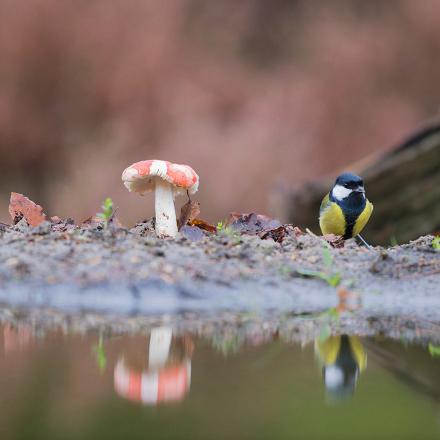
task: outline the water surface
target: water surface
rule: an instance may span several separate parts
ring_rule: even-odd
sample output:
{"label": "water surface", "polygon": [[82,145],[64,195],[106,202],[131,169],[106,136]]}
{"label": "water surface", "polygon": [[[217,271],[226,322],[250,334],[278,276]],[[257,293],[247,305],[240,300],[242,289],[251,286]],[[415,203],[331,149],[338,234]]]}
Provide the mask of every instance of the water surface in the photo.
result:
{"label": "water surface", "polygon": [[283,342],[276,336],[241,339],[239,331],[206,338],[176,332],[167,327],[158,327],[141,335],[111,337],[95,333],[83,335],[66,335],[60,330],[42,334],[34,331],[32,327],[6,324],[0,328],[2,339],[0,361],[0,434],[2,439],[206,439],[432,439],[440,437],[440,359],[436,358],[436,349],[383,339],[364,339],[346,335],[325,337],[303,344]]}

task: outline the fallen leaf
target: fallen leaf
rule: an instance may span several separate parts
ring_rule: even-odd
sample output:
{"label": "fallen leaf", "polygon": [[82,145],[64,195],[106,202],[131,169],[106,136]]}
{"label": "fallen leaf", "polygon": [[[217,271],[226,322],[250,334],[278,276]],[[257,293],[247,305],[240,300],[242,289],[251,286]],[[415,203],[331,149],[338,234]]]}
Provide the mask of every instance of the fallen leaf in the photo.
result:
{"label": "fallen leaf", "polygon": [[283,226],[278,226],[280,227],[271,230],[265,231],[264,231],[258,235],[262,239],[271,239],[278,243],[282,243],[287,233],[286,228]]}
{"label": "fallen leaf", "polygon": [[323,236],[324,238],[330,245],[331,246],[335,248],[343,248],[345,243],[343,237],[338,235],[331,234],[327,234]]}
{"label": "fallen leaf", "polygon": [[200,203],[195,201],[188,200],[186,204],[182,206],[180,216],[177,223],[178,227],[178,231],[179,230],[189,222],[195,219],[200,213]]}
{"label": "fallen leaf", "polygon": [[198,227],[198,228],[206,231],[211,233],[215,233],[217,232],[217,228],[213,225],[210,224],[203,220],[196,218],[194,219],[189,221],[188,224],[188,225]]}
{"label": "fallen leaf", "polygon": [[33,202],[28,198],[23,195],[18,193],[12,192],[11,195],[9,207],[9,212],[13,220],[13,224],[17,224],[23,217],[31,227],[35,227],[42,223],[42,222],[46,220],[46,216],[43,211],[43,208]]}
{"label": "fallen leaf", "polygon": [[282,226],[281,222],[277,220],[261,214],[251,213],[243,214],[232,212],[227,222],[230,227],[238,232],[247,234],[256,235],[262,233],[260,232],[275,230]]}

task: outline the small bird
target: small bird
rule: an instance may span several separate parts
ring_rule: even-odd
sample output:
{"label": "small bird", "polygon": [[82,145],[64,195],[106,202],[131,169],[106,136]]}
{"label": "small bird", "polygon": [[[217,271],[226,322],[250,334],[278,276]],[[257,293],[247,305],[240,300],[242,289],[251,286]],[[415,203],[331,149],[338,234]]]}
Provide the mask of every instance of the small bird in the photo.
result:
{"label": "small bird", "polygon": [[356,336],[349,336],[344,334],[337,336],[330,336],[324,340],[315,339],[315,353],[319,362],[322,366],[323,378],[326,389],[332,397],[338,400],[350,396],[354,393],[359,374],[363,372],[367,365],[367,355],[361,342]]}
{"label": "small bird", "polygon": [[373,211],[373,205],[366,197],[362,178],[356,175],[349,173],[344,173],[337,177],[336,181],[332,189],[323,199],[320,208],[319,224],[323,235],[332,234],[348,239],[358,236],[363,243],[369,247],[363,238],[359,235],[367,223]]}

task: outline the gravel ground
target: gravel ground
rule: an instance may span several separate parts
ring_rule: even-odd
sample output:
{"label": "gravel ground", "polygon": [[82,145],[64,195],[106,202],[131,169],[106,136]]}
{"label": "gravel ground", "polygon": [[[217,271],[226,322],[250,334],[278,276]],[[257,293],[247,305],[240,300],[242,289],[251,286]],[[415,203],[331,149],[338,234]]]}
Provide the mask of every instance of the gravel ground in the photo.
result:
{"label": "gravel ground", "polygon": [[191,228],[175,240],[156,239],[150,220],[128,229],[111,225],[107,228],[95,223],[78,227],[67,221],[45,222],[32,229],[23,219],[14,226],[2,228],[0,242],[0,301],[7,305],[22,308],[49,308],[68,313],[89,312],[122,316],[180,315],[191,312],[208,317],[217,316],[225,311],[265,315],[325,313],[333,308],[354,314],[366,322],[376,319],[408,319],[440,324],[440,253],[432,249],[430,236],[422,237],[409,244],[386,249],[378,247],[369,250],[349,240],[344,248],[327,250],[323,239],[287,226],[282,243],[255,235],[243,234],[229,228],[215,235]]}

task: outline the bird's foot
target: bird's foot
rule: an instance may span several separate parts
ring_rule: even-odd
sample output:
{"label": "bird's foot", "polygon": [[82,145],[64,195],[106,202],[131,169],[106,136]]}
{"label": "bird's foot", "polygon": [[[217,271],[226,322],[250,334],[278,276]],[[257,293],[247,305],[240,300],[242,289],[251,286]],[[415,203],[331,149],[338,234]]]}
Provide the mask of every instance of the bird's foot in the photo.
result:
{"label": "bird's foot", "polygon": [[369,245],[363,238],[359,233],[356,237],[357,238],[358,238],[363,245],[368,249],[371,250],[373,249],[372,246]]}

